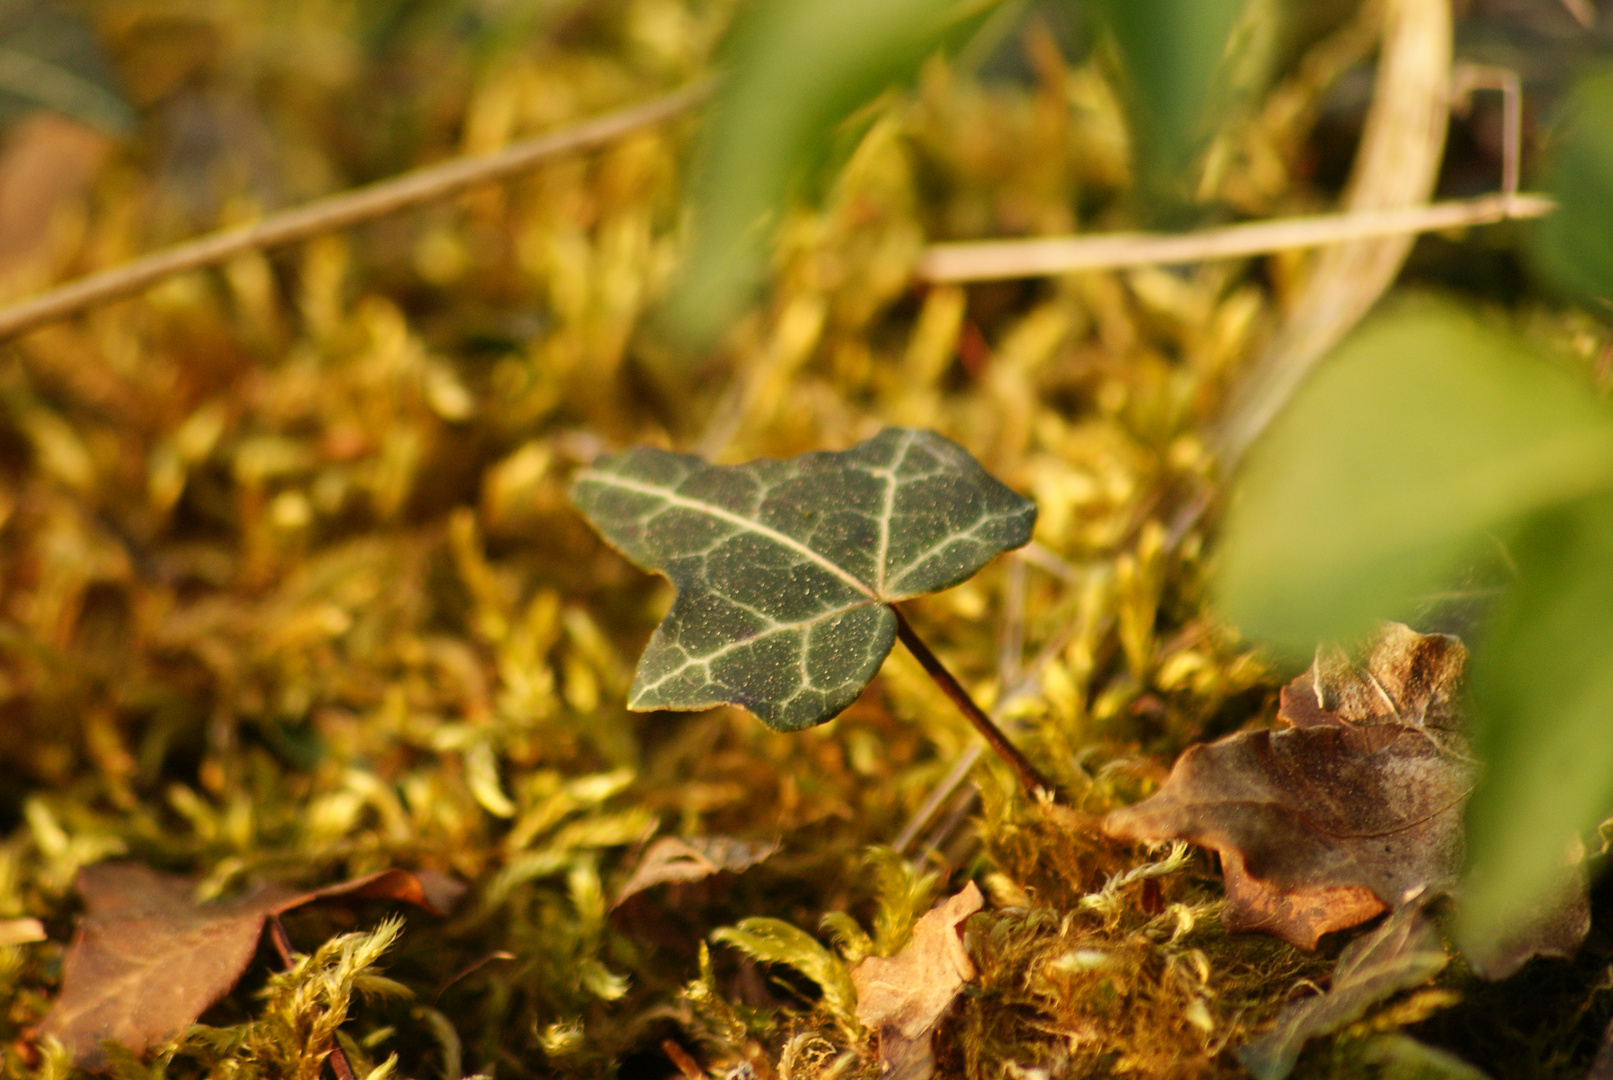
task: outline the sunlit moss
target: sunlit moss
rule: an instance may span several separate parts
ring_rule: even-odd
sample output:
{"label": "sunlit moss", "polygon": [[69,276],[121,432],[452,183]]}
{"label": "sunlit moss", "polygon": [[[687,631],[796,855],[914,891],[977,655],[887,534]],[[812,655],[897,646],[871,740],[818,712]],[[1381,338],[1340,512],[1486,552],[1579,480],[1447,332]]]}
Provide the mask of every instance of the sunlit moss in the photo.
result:
{"label": "sunlit moss", "polygon": [[[119,1078],[313,1076],[338,1027],[360,1076],[665,1075],[671,1038],[714,1074],[804,1080],[877,1077],[878,1062],[845,997],[852,963],[898,950],[932,900],[980,879],[992,901],[966,928],[980,974],[939,1030],[942,1070],[969,1077],[1234,1075],[1226,1054],[1329,961],[1219,930],[1215,873],[1199,856],[1134,851],[1093,838],[1093,816],[1148,792],[1182,745],[1262,719],[1273,676],[1202,603],[1203,535],[1178,514],[1214,480],[1201,437],[1237,366],[1280,314],[1268,285],[1233,266],[1088,274],[1045,283],[919,289],[910,274],[924,240],[1127,226],[1128,141],[1117,100],[1099,65],[1070,62],[1036,22],[1006,49],[1030,57],[1030,81],[985,80],[960,63],[932,62],[913,91],[877,103],[820,206],[787,213],[776,234],[772,288],[709,356],[682,356],[651,318],[677,267],[689,122],[676,122],[443,205],[179,279],[3,346],[0,411],[0,916],[44,919],[51,942],[0,948],[0,1077],[65,1078],[63,1055],[22,1041],[56,994],[78,867],[118,854],[198,876],[205,894],[227,895],[255,876],[311,885],[391,865],[447,871],[473,884],[452,918],[312,915],[289,926],[303,957],[290,973],[256,965],[238,990],[153,1064],[120,1061]],[[889,423],[937,428],[1040,504],[1037,548],[911,608],[921,634],[1058,778],[1070,805],[1028,804],[987,761],[900,858],[887,847],[976,737],[911,660],[896,654],[863,698],[831,725],[784,737],[727,708],[696,715],[631,715],[622,704],[637,654],[670,594],[599,544],[565,499],[570,472],[602,451],[642,440],[732,460],[846,446]],[[462,6],[231,0],[172,16],[132,0],[88,4],[146,121],[52,235],[29,282],[69,277],[248,215],[459,153],[485,151],[681,83],[705,71],[732,4],[691,0]],[[780,839],[782,852],[741,876],[661,889],[609,908],[645,841],[658,832]],[[1240,206],[1305,201],[1287,161],[1306,100],[1225,151],[1263,164],[1224,172]],[[1595,1024],[1609,1009],[1589,976],[1552,992]],[[1590,360],[1607,352],[1603,329],[1541,318]]]}

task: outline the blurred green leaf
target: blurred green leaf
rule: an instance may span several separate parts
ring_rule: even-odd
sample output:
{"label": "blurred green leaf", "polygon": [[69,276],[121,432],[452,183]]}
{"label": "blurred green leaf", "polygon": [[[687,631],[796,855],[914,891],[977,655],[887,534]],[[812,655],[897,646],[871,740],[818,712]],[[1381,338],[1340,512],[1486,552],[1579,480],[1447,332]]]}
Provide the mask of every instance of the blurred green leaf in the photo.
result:
{"label": "blurred green leaf", "polygon": [[1600,494],[1539,514],[1522,529],[1511,547],[1520,581],[1495,614],[1475,655],[1473,685],[1479,713],[1474,746],[1486,770],[1468,810],[1471,877],[1464,890],[1463,939],[1484,942],[1517,925],[1565,882],[1565,856],[1575,835],[1593,828],[1613,809],[1613,494]]}
{"label": "blurred green leaf", "polygon": [[[1182,172],[1205,143],[1232,96],[1228,46],[1241,15],[1250,6],[1247,0],[1099,0],[1096,6],[1119,58],[1133,134],[1137,171],[1145,191],[1159,192],[1182,185]],[[1252,59],[1247,51],[1239,59]]]}
{"label": "blurred green leaf", "polygon": [[891,84],[909,75],[959,20],[991,5],[957,0],[771,0],[753,5],[729,42],[725,81],[714,107],[692,192],[694,242],[680,288],[668,306],[672,328],[693,341],[706,340],[738,312],[761,277],[767,232],[791,185],[828,142],[834,126]]}
{"label": "blurred green leaf", "polygon": [[1613,314],[1613,264],[1613,68],[1605,69],[1581,82],[1575,90],[1551,156],[1546,187],[1559,203],[1559,209],[1539,222],[1533,234],[1533,252],[1540,271],[1558,287],[1601,308],[1604,315]]}
{"label": "blurred green leaf", "polygon": [[1328,361],[1255,450],[1227,516],[1217,585],[1226,614],[1248,634],[1299,657],[1321,640],[1345,640],[1402,613],[1490,543],[1485,534],[1510,525],[1529,513],[1591,492],[1613,482],[1613,421],[1588,393],[1512,339],[1441,305],[1416,305],[1368,324]]}
{"label": "blurred green leaf", "polygon": [[1353,941],[1341,951],[1327,992],[1301,1000],[1280,1012],[1273,1029],[1240,1050],[1237,1056],[1258,1080],[1284,1080],[1292,1071],[1307,1041],[1345,1028],[1388,997],[1428,981],[1445,967],[1449,959],[1434,925],[1422,914],[1420,905],[1413,901],[1393,912],[1375,930]]}
{"label": "blurred green leaf", "polygon": [[92,27],[74,7],[50,0],[0,0],[0,121],[32,108],[45,107],[117,136],[127,134],[134,126],[136,115],[117,90],[115,76]]}
{"label": "blurred green leaf", "polygon": [[1354,1048],[1353,1058],[1378,1066],[1380,1080],[1489,1080],[1488,1074],[1447,1051],[1421,1042],[1401,1032],[1373,1036]]}

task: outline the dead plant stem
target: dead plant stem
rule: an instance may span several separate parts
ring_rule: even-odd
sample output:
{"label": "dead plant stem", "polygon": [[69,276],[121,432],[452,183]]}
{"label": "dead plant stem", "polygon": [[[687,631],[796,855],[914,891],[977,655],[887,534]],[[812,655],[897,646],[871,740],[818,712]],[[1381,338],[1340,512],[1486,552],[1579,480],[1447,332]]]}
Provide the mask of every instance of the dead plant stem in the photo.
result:
{"label": "dead plant stem", "polygon": [[1004,733],[976,703],[955,677],[917,635],[901,610],[894,604],[890,607],[896,616],[898,637],[914,657],[952,702],[962,711],[991,747],[1011,768],[1029,795],[1035,796],[1040,792],[1055,793],[1054,787],[1011,742]]}
{"label": "dead plant stem", "polygon": [[1183,264],[1342,244],[1367,239],[1396,236],[1545,216],[1557,205],[1545,195],[1528,193],[1502,194],[1425,205],[1256,221],[1180,234],[1128,232],[1006,241],[987,241],[933,245],[923,252],[917,275],[935,283],[993,280],[1058,275],[1072,272],[1145,266]]}
{"label": "dead plant stem", "polygon": [[284,245],[399,211],[443,199],[471,187],[506,178],[561,155],[593,148],[680,114],[707,98],[715,83],[706,80],[655,99],[514,144],[498,152],[457,159],[308,203],[243,226],[228,229],[185,242],[69,283],[0,310],[0,339],[9,338],[103,302],[134,294],[167,277],[223,262],[239,254]]}

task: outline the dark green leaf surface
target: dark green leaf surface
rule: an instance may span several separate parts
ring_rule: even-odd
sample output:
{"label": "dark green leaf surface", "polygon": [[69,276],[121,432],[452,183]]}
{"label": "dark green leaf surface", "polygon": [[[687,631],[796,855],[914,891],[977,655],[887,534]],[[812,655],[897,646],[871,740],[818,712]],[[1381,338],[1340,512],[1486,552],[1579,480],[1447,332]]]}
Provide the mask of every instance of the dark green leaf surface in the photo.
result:
{"label": "dark green leaf surface", "polygon": [[1531,513],[1613,483],[1613,418],[1581,387],[1512,339],[1451,309],[1425,304],[1379,319],[1354,336],[1318,372],[1252,455],[1225,523],[1218,586],[1225,611],[1246,633],[1303,656],[1322,640],[1349,640],[1381,620],[1401,617],[1476,553],[1495,552],[1494,531],[1513,527]]}
{"label": "dark green leaf surface", "polygon": [[776,730],[794,730],[826,721],[851,703],[877,671],[895,640],[895,618],[889,603],[960,584],[996,555],[1029,542],[1036,507],[987,474],[962,447],[932,432],[890,428],[844,452],[815,452],[784,460],[763,459],[740,466],[712,466],[695,457],[640,446],[602,460],[577,478],[572,499],[606,539],[639,565],[666,574],[678,594],[641,658],[628,703],[634,710],[707,708],[724,702],[743,705]]}

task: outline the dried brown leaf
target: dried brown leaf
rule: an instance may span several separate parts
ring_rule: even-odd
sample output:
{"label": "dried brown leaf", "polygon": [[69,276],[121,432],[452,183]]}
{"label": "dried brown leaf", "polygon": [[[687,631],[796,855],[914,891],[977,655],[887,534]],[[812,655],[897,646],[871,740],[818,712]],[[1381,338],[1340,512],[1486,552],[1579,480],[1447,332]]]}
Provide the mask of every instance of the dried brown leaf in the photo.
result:
{"label": "dried brown leaf", "polygon": [[[1312,950],[1322,934],[1356,925],[1421,893],[1436,894],[1454,886],[1463,856],[1462,810],[1477,777],[1459,708],[1467,651],[1455,636],[1420,634],[1401,624],[1387,624],[1359,668],[1336,648],[1320,648],[1310,669],[1283,689],[1278,716],[1291,730],[1246,732],[1191,748],[1180,757],[1160,791],[1140,804],[1109,814],[1103,828],[1116,837],[1135,840],[1186,839],[1221,853],[1228,902],[1222,919],[1229,931],[1261,931]],[[1468,961],[1487,978],[1507,977],[1533,955],[1572,955],[1589,927],[1583,875],[1576,870],[1555,902],[1534,913],[1527,925]]]}
{"label": "dried brown leaf", "polygon": [[960,924],[983,907],[983,895],[974,882],[920,918],[915,926],[911,943],[894,957],[869,957],[851,972],[858,999],[856,1017],[866,1026],[879,1032],[882,1073],[886,1080],[922,1080],[934,1073],[933,1030],[964,984],[975,978],[976,970],[960,939]]}
{"label": "dried brown leaf", "polygon": [[258,883],[246,894],[225,902],[196,903],[194,879],[161,873],[137,863],[110,862],[82,869],[76,883],[87,910],[64,961],[62,994],[39,1028],[39,1034],[59,1038],[80,1068],[99,1069],[108,1062],[101,1043],[112,1039],[138,1054],[183,1030],[234,986],[253,957],[266,920],[314,901],[345,899],[383,899],[415,904],[439,914],[447,910],[434,904],[458,899],[450,878],[389,869],[316,890],[304,891],[273,883]]}
{"label": "dried brown leaf", "polygon": [[1553,890],[1530,907],[1510,931],[1483,941],[1462,940],[1461,947],[1469,966],[1483,978],[1494,981],[1510,977],[1535,956],[1572,957],[1588,933],[1590,924],[1589,885],[1582,859],[1582,851],[1567,852],[1562,874]]}
{"label": "dried brown leaf", "polygon": [[[1312,890],[1279,891],[1251,877],[1245,868],[1242,855],[1235,849],[1221,853],[1227,907],[1223,911],[1223,924],[1230,933],[1260,932],[1288,940],[1303,948],[1314,948],[1320,935],[1360,924],[1385,910],[1385,905],[1369,888],[1358,886]],[[1296,940],[1294,927],[1305,927],[1305,940]]]}
{"label": "dried brown leaf", "polygon": [[1461,857],[1461,808],[1475,778],[1456,708],[1467,651],[1455,637],[1422,634],[1392,623],[1373,646],[1363,668],[1355,668],[1338,650],[1322,649],[1310,669],[1283,690],[1279,718],[1292,726],[1289,731],[1240,733],[1184,752],[1159,792],[1139,805],[1114,812],[1104,822],[1110,835],[1133,840],[1186,839],[1221,852],[1227,877],[1226,925],[1233,930],[1260,930],[1310,950],[1322,934],[1357,924],[1421,889],[1444,890],[1454,882]]}
{"label": "dried brown leaf", "polygon": [[739,873],[769,858],[779,850],[779,843],[755,843],[724,836],[705,836],[689,838],[664,837],[649,846],[630,878],[622,887],[612,905],[613,909],[640,892],[659,884],[698,881],[722,871]]}

